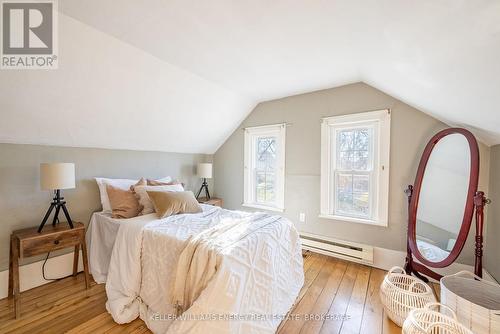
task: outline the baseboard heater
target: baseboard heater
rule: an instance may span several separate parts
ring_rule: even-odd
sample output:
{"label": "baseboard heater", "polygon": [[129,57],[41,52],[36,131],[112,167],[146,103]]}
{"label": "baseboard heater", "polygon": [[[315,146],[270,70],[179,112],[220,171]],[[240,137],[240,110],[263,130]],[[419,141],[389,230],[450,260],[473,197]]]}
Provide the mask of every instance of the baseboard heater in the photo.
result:
{"label": "baseboard heater", "polygon": [[365,264],[369,265],[373,264],[373,247],[366,245],[347,241],[339,240],[327,237],[301,232],[300,235],[303,249],[310,250],[310,251],[346,260]]}

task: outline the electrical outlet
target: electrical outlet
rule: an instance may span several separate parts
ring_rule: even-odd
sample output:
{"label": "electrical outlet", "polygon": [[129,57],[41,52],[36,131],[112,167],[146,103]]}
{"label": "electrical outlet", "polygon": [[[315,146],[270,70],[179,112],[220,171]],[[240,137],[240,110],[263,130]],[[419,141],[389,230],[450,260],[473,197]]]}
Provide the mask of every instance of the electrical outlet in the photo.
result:
{"label": "electrical outlet", "polygon": [[299,221],[305,223],[306,220],[305,213],[301,213],[303,212],[299,213]]}

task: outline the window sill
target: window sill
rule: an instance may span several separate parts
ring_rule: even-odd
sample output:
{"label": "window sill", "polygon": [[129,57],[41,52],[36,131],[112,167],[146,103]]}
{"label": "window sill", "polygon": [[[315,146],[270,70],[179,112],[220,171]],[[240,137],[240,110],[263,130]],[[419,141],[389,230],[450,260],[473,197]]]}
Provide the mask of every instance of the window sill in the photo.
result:
{"label": "window sill", "polygon": [[321,214],[320,213],[319,218],[327,219],[340,221],[344,222],[357,223],[375,226],[388,227],[388,225],[386,221],[382,221],[370,220],[366,219],[349,217],[333,215],[325,214]]}
{"label": "window sill", "polygon": [[268,206],[256,204],[244,203],[243,202],[242,206],[251,208],[260,209],[271,211],[280,212],[284,212],[284,209],[282,208]]}

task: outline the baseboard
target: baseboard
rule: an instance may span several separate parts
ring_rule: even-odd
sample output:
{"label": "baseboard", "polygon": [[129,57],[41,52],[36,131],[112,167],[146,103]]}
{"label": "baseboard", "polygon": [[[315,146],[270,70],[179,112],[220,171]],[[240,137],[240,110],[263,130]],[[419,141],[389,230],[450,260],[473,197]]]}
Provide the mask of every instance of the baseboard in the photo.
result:
{"label": "baseboard", "polygon": [[[43,279],[42,272],[42,268],[43,260],[24,265],[19,267],[20,285],[20,292],[25,291],[51,282],[51,281]],[[73,252],[49,258],[45,267],[46,271],[46,276],[49,278],[54,278],[63,277],[71,274],[73,270],[73,262],[74,254]],[[4,298],[8,296],[8,278],[9,274],[8,270],[0,271],[0,299]],[[78,271],[83,271],[83,264],[80,250]]]}

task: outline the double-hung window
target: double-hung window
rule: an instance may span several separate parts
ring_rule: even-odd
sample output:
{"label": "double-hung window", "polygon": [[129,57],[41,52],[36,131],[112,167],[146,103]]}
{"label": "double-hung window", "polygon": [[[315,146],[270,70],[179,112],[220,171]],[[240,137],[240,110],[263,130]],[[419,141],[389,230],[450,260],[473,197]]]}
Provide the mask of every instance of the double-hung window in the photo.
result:
{"label": "double-hung window", "polygon": [[274,125],[245,128],[244,159],[244,206],[279,211],[284,211],[284,192],[285,138],[286,124],[279,124]]}
{"label": "double-hung window", "polygon": [[382,110],[355,114],[323,118],[321,133],[321,210],[320,217],[344,221],[386,226],[388,221],[389,162],[390,136],[390,110]]}

